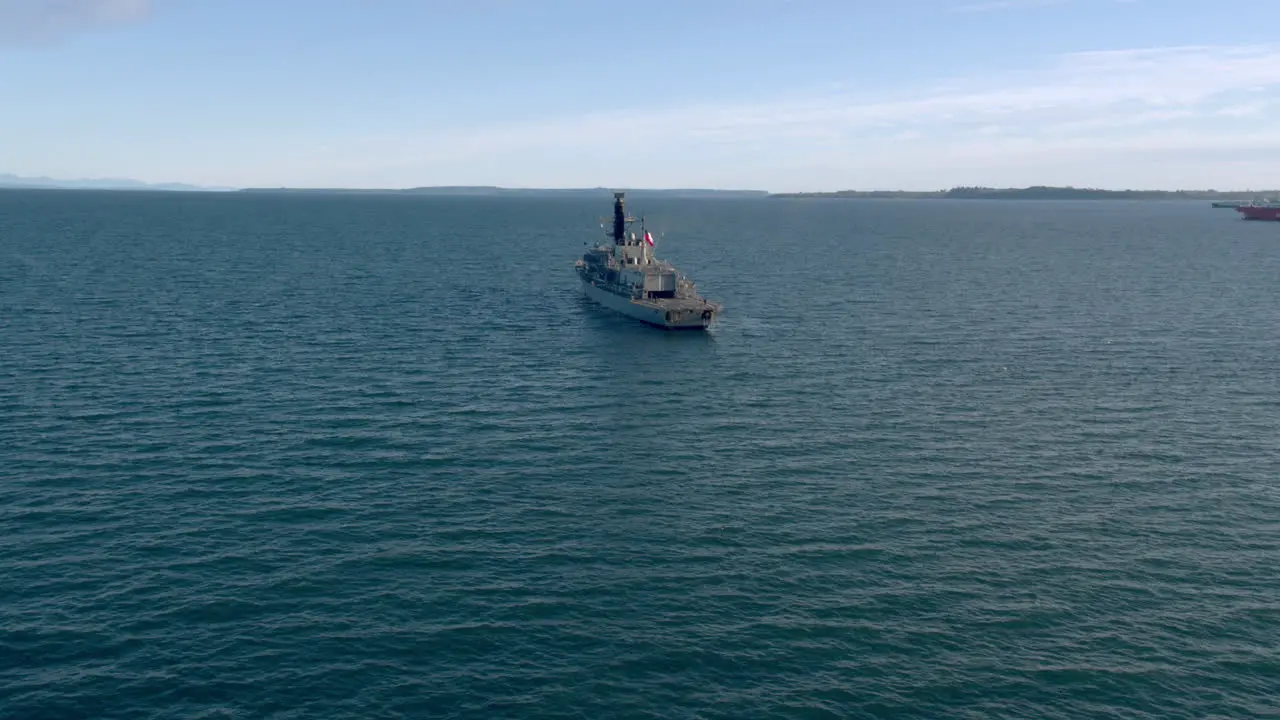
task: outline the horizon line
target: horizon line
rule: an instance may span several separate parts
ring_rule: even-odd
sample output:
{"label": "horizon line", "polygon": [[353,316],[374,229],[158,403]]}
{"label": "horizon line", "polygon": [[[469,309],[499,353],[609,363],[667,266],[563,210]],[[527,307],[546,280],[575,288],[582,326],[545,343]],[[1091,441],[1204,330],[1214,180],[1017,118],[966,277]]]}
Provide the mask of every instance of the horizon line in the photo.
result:
{"label": "horizon line", "polygon": [[1280,188],[1239,189],[1191,188],[1148,188],[1034,184],[1019,186],[1002,186],[975,184],[925,188],[843,188],[831,190],[770,190],[751,188],[726,188],[689,186],[653,187],[618,185],[540,186],[467,184],[416,185],[396,187],[255,185],[235,186],[207,186],[179,181],[150,182],[130,178],[108,177],[68,179],[0,173],[0,190],[111,190],[185,192],[368,192],[402,193],[420,191],[590,192],[679,192],[784,195],[817,195],[841,193],[944,193],[956,190],[1002,191],[1035,189],[1120,193],[1129,192],[1162,193],[1203,193],[1230,194],[1279,192]]}

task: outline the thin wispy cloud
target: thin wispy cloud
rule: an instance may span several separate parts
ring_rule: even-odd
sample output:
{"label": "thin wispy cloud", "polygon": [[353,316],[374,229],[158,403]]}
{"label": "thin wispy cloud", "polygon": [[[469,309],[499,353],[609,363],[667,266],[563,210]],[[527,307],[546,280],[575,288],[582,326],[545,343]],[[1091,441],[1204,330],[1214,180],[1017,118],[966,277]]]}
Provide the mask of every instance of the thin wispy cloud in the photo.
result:
{"label": "thin wispy cloud", "polygon": [[427,138],[391,136],[367,141],[374,146],[413,147],[415,154],[442,160],[553,148],[642,147],[679,142],[766,142],[776,144],[814,142],[854,144],[882,134],[898,134],[910,130],[932,138],[967,132],[977,126],[1006,128],[1007,132],[1036,137],[1123,129],[1134,131],[1180,121],[1242,112],[1246,106],[1256,114],[1272,107],[1256,94],[1280,91],[1280,46],[1248,47],[1182,47],[1075,53],[1061,56],[1047,68],[997,78],[960,79],[895,98],[829,95],[767,103],[698,105],[549,118],[540,122],[461,129]]}
{"label": "thin wispy cloud", "polygon": [[[1280,152],[1280,137],[1267,128],[1280,124],[1280,45],[1234,47],[1194,46],[1075,53],[1059,56],[1043,68],[990,77],[960,78],[892,96],[858,96],[824,93],[769,102],[642,108],[436,132],[429,135],[383,135],[292,154],[287,164],[307,173],[370,178],[373,184],[434,183],[433,168],[474,168],[476,182],[539,183],[538,179],[503,175],[504,167],[538,168],[542,178],[556,170],[555,158],[593,158],[581,177],[568,171],[554,180],[560,184],[596,184],[623,166],[633,183],[659,185],[699,181],[714,186],[750,186],[774,189],[770,177],[804,177],[811,186],[803,188],[920,186],[919,176],[936,177],[938,186],[1024,177],[1028,183],[1061,182],[1163,186],[1183,171],[1183,183],[1194,185],[1212,182],[1205,169],[1215,156],[1238,163],[1242,153],[1261,157]],[[1161,164],[1162,159],[1188,162],[1180,172]],[[700,177],[688,177],[690,163],[703,169]],[[1225,175],[1214,182],[1220,186],[1233,184]],[[1136,158],[1132,163],[1113,162],[1123,156]]]}
{"label": "thin wispy cloud", "polygon": [[23,46],[44,45],[56,42],[72,34],[94,29],[138,21],[146,17],[151,11],[151,0],[0,0],[0,46]]}

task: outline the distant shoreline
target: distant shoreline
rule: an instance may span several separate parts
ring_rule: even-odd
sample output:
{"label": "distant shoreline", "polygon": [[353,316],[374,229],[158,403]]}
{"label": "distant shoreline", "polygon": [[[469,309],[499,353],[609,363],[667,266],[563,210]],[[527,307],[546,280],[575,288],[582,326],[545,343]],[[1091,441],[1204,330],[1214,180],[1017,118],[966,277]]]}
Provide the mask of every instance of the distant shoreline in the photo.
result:
{"label": "distant shoreline", "polygon": [[321,188],[243,188],[238,192],[261,194],[347,194],[363,195],[380,194],[456,197],[546,196],[569,197],[588,197],[609,196],[615,191],[625,192],[630,197],[737,198],[763,198],[771,196],[767,191],[753,190],[728,190],[689,188],[659,189],[647,188],[509,188],[494,186],[427,186],[401,189]]}
{"label": "distant shoreline", "polygon": [[406,188],[300,188],[278,187],[216,188],[185,185],[179,183],[150,185],[136,181],[58,181],[41,177],[39,182],[20,182],[29,179],[0,175],[0,190],[91,191],[160,192],[168,194],[212,192],[225,193],[308,195],[385,195],[443,197],[571,197],[592,198],[607,197],[616,191],[625,192],[629,198],[716,199],[873,199],[1062,200],[1176,200],[1244,203],[1280,199],[1280,190],[1108,190],[1104,189],[1048,186],[1033,186],[1021,188],[961,187],[934,191],[888,190],[853,190],[773,193],[762,190],[732,190],[689,188],[511,188],[496,186],[430,186]]}
{"label": "distant shoreline", "polygon": [[772,193],[771,198],[808,199],[973,199],[1064,200],[1171,200],[1232,201],[1244,202],[1280,197],[1280,190],[1238,191],[1194,190],[1106,190],[1102,189],[1046,186],[1033,186],[1024,188],[959,187],[938,191],[846,191],[798,193]]}
{"label": "distant shoreline", "polygon": [[[1088,188],[1033,186],[1025,188],[960,187],[937,191],[845,191],[781,193],[751,190],[681,189],[623,189],[629,197],[709,198],[849,199],[936,199],[1111,200],[1188,200],[1242,202],[1280,197],[1280,190],[1243,191],[1189,190],[1107,190]],[[248,193],[318,194],[384,194],[461,197],[537,196],[548,197],[596,197],[615,191],[610,188],[507,188],[492,186],[437,186],[400,189],[285,188],[246,188],[238,191]]]}

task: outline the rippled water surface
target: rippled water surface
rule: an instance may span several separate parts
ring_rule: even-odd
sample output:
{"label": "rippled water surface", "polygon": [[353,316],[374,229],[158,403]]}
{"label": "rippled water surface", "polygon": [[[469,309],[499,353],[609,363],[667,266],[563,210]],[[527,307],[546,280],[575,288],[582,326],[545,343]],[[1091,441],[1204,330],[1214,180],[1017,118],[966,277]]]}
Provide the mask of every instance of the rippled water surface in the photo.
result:
{"label": "rippled water surface", "polygon": [[13,191],[0,193],[0,718],[24,718],[920,717],[1097,718],[1264,717],[1280,709],[1280,224],[1248,223],[1204,203],[705,200],[631,200],[660,236],[657,248],[728,309],[710,334],[666,334],[611,315],[582,299],[570,266],[609,209],[610,199],[450,199]]}

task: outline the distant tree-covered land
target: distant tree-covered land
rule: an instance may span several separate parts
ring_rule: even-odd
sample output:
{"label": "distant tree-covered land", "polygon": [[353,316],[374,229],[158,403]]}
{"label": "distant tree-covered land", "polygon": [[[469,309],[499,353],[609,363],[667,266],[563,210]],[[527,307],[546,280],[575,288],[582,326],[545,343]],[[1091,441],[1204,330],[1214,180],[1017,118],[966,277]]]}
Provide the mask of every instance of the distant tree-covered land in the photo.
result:
{"label": "distant tree-covered land", "polygon": [[[292,188],[245,188],[240,192],[253,193],[323,194],[384,194],[459,197],[495,197],[518,196],[541,197],[610,197],[613,190],[606,188],[507,188],[492,186],[432,186],[397,189]],[[682,189],[641,189],[623,189],[629,198],[663,197],[672,198],[735,198],[768,197],[768,192],[760,190],[730,190],[690,188]]]}
{"label": "distant tree-covered land", "polygon": [[1280,190],[1239,191],[1193,190],[1164,191],[1160,190],[1108,190],[1088,188],[1037,186],[1022,188],[994,188],[974,186],[965,186],[937,191],[857,191],[849,190],[830,192],[796,193],[775,193],[770,196],[777,198],[884,198],[917,199],[931,198],[944,199],[1019,199],[1042,200],[1099,199],[1136,200],[1180,200],[1241,201],[1280,197]]}

